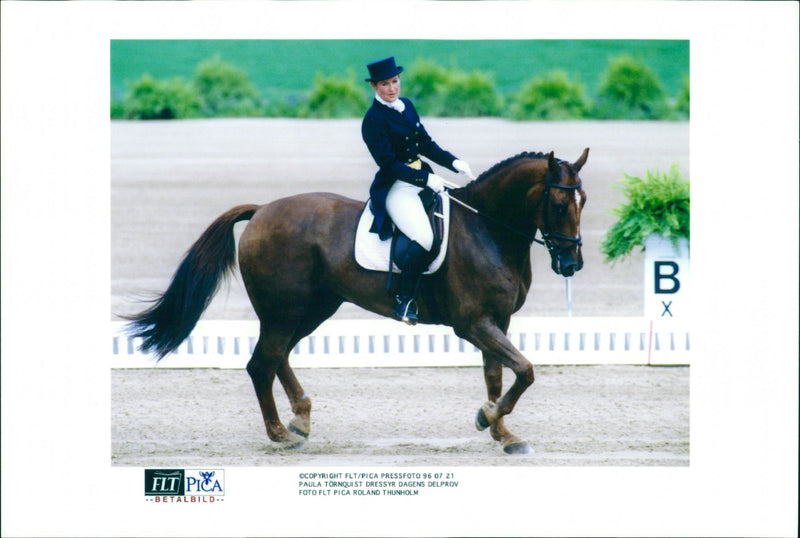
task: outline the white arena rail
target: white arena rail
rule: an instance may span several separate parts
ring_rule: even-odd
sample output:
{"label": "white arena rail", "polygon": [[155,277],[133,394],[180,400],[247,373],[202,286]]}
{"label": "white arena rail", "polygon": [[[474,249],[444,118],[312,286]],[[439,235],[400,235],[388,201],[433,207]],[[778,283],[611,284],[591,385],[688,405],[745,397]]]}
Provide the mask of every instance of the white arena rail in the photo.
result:
{"label": "white arena rail", "polygon": [[[689,365],[690,335],[687,325],[671,320],[649,320],[642,318],[568,317],[512,318],[508,335],[513,344],[535,365],[584,365],[607,364],[645,365]],[[482,364],[480,352],[471,344],[455,336],[451,328],[437,325],[420,325],[412,327],[390,319],[365,320],[327,320],[311,335],[303,339],[290,354],[291,365],[296,368],[323,367],[415,367],[478,366]],[[257,340],[259,324],[255,321],[206,321],[201,320],[190,336],[176,351],[157,363],[153,358],[138,351],[140,340],[123,334],[124,322],[112,322],[111,353],[111,368],[245,368]]]}

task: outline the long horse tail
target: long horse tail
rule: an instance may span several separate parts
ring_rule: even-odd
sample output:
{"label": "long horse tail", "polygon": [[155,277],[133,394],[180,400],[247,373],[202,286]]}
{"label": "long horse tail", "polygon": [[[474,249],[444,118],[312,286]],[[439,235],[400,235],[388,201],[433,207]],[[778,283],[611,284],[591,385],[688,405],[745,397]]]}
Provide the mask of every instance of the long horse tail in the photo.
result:
{"label": "long horse tail", "polygon": [[233,229],[235,223],[252,218],[259,206],[251,203],[234,207],[220,216],[208,227],[187,252],[175,273],[168,289],[154,300],[152,306],[138,314],[124,317],[130,321],[126,328],[130,335],[144,339],[140,348],[144,353],[153,352],[159,360],[177,348],[190,334],[217,291],[221,282],[235,264],[235,241]]}

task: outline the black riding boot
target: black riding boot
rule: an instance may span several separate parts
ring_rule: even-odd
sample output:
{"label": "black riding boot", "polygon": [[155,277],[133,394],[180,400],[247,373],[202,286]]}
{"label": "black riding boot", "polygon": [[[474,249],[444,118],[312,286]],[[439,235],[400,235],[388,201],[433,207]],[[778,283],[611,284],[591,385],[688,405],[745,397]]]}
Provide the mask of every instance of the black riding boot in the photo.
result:
{"label": "black riding boot", "polygon": [[417,306],[415,300],[419,279],[429,263],[429,252],[417,243],[413,242],[403,257],[402,263],[397,264],[401,271],[393,313],[396,318],[410,325],[416,324],[418,320]]}

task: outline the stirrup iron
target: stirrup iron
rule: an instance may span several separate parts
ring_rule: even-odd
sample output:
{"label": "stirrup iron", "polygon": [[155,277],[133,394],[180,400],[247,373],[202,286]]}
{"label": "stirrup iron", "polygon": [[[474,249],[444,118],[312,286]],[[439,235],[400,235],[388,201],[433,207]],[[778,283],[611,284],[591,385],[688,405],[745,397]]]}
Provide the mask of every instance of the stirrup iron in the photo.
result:
{"label": "stirrup iron", "polygon": [[403,297],[399,295],[396,298],[396,303],[393,312],[398,319],[409,325],[415,325],[419,320],[415,301],[413,297]]}

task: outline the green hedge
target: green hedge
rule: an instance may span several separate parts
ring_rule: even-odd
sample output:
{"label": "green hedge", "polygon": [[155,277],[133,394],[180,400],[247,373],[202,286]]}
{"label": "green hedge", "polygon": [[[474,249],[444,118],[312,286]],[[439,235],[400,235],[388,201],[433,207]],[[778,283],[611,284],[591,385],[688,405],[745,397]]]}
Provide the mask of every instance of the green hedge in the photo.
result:
{"label": "green hedge", "polygon": [[129,86],[124,99],[120,102],[112,101],[112,118],[141,119],[180,119],[204,117],[254,117],[264,115],[263,107],[260,96],[243,71],[215,56],[198,64],[191,81],[178,77],[168,80],[158,80],[146,74]]}
{"label": "green hedge", "polygon": [[690,81],[688,76],[684,76],[682,85],[677,97],[674,109],[676,116],[683,119],[688,119],[690,115]]}
{"label": "green hedge", "polygon": [[587,117],[590,107],[583,85],[571,80],[564,71],[557,70],[528,81],[512,98],[510,113],[512,118],[522,120],[558,120],[582,118]]}
{"label": "green hedge", "polygon": [[202,103],[202,115],[208,117],[235,117],[258,116],[263,114],[261,98],[258,92],[243,70],[222,61],[219,55],[215,56],[198,64],[192,81]]}
{"label": "green hedge", "polygon": [[436,110],[442,108],[443,104],[441,96],[452,82],[453,76],[453,71],[435,63],[424,59],[417,59],[408,72],[413,72],[413,76],[402,76],[401,93],[413,101],[417,109],[424,111],[428,115],[434,115]]}
{"label": "green hedge", "polygon": [[124,117],[130,119],[178,119],[198,117],[202,106],[200,98],[193,86],[180,78],[175,78],[168,80],[157,80],[148,75],[144,75],[141,79],[137,81],[131,86],[121,107],[112,107],[112,111],[121,111]]}
{"label": "green hedge", "polygon": [[596,117],[619,119],[663,119],[669,115],[669,109],[667,105],[666,96],[660,82],[655,74],[649,67],[630,56],[622,56],[611,60],[601,83],[598,94],[598,101],[595,112]]}
{"label": "green hedge", "polygon": [[355,73],[349,73],[348,76],[325,76],[320,74],[316,75],[308,99],[297,110],[297,115],[310,118],[345,118],[362,116],[371,103],[364,93],[363,88],[355,82],[356,78]]}
{"label": "green hedge", "polygon": [[[562,70],[554,70],[526,81],[518,89],[504,94],[498,91],[492,74],[478,70],[467,73],[456,68],[448,68],[424,59],[418,59],[408,70],[414,76],[402,77],[402,94],[410,98],[423,116],[454,117],[493,116],[524,120],[619,119],[685,119],[689,117],[689,80],[687,75],[677,96],[667,95],[656,75],[645,63],[630,56],[619,56],[610,60],[595,94],[588,93],[585,86]],[[361,118],[372,100],[372,88],[351,70],[344,75],[316,75],[308,91],[289,95],[281,94],[261,96],[242,69],[223,61],[218,55],[199,63],[191,80],[178,79],[158,80],[146,74],[132,83],[121,101],[111,100],[111,118],[162,119],[208,117],[288,117],[311,118]]]}

